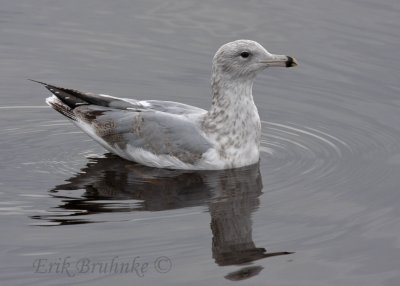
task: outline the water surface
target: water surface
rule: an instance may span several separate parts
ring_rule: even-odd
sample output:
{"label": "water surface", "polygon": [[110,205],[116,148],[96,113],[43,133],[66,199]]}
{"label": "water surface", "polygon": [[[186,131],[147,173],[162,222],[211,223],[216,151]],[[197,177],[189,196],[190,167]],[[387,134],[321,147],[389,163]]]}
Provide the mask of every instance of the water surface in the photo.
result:
{"label": "water surface", "polygon": [[[3,285],[124,285],[128,284],[153,285],[232,285],[399,285],[400,281],[400,192],[400,126],[399,121],[400,3],[394,0],[304,1],[285,0],[274,3],[263,1],[148,1],[136,3],[129,1],[49,1],[0,1],[0,150],[1,154],[0,175],[0,278]],[[295,56],[301,64],[297,69],[269,69],[256,80],[254,88],[255,99],[262,121],[262,153],[260,164],[239,169],[215,172],[188,172],[152,169],[128,162],[109,154],[69,122],[44,104],[48,91],[26,80],[32,78],[67,87],[124,97],[178,101],[206,108],[210,105],[210,80],[211,58],[221,44],[241,38],[257,40],[272,52]],[[119,273],[124,264],[130,266],[128,273]]]}

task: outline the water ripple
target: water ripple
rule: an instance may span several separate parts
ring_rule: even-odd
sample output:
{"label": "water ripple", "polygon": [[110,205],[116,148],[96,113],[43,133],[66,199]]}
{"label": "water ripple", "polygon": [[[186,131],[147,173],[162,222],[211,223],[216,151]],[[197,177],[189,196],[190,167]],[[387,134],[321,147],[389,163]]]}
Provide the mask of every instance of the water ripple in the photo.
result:
{"label": "water ripple", "polygon": [[347,125],[339,124],[332,129],[332,135],[326,129],[320,130],[314,127],[302,126],[295,123],[267,122],[263,120],[262,125],[261,147],[263,164],[267,170],[268,185],[271,190],[297,185],[313,184],[314,188],[325,186],[334,186],[350,180],[359,180],[361,185],[366,184],[377,178],[384,179],[390,168],[381,168],[377,170],[370,165],[363,166],[362,162],[372,155],[379,160],[387,160],[395,152],[400,152],[400,145],[398,144],[400,137],[398,133],[386,133],[379,125],[370,123],[363,126],[351,127]]}
{"label": "water ripple", "polygon": [[[103,149],[91,143],[91,139],[86,136],[67,120],[63,119],[54,119],[57,115],[50,112],[40,112],[40,118],[38,118],[38,108],[49,108],[42,106],[1,106],[2,112],[0,115],[0,119],[7,123],[7,128],[0,130],[2,138],[2,160],[5,167],[11,173],[15,173],[15,168],[20,169],[26,176],[33,177],[38,173],[47,174],[54,174],[69,175],[75,173],[84,162],[86,157],[95,155],[102,154]],[[20,113],[24,113],[22,120]]]}

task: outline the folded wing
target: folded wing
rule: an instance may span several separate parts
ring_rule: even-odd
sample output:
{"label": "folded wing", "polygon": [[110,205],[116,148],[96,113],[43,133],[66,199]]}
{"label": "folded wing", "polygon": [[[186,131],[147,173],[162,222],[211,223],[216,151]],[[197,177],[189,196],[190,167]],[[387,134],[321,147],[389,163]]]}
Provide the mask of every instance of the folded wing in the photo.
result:
{"label": "folded wing", "polygon": [[207,111],[202,109],[180,103],[157,101],[140,101],[82,92],[71,89],[62,88],[42,83],[54,95],[46,100],[48,104],[71,120],[84,131],[108,150],[127,159],[137,161],[151,166],[151,162],[142,162],[146,160],[155,160],[153,155],[181,161],[186,164],[195,164],[212,145],[204,136],[196,119]]}

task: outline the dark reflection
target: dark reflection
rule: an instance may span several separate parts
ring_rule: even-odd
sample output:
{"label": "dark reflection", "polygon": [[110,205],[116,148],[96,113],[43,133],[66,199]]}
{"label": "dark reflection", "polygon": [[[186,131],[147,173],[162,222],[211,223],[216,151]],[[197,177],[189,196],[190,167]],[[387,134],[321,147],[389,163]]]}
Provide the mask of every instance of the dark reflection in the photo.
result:
{"label": "dark reflection", "polygon": [[[135,163],[124,160],[108,153],[105,158],[91,158],[86,167],[73,177],[67,180],[67,184],[57,185],[51,190],[55,197],[62,197],[63,191],[81,189],[86,190],[84,194],[78,198],[65,198],[64,205],[57,207],[64,210],[81,210],[88,214],[108,212],[147,211],[158,211],[176,209],[201,205],[206,203],[211,197],[212,186],[207,186],[201,174],[188,171],[172,170],[161,169],[146,167]],[[113,207],[113,200],[139,200],[133,205],[122,205],[117,208]],[[59,217],[57,222],[65,225],[65,217]],[[82,212],[76,212],[77,215],[82,216]],[[102,199],[104,202],[97,202]]]}
{"label": "dark reflection", "polygon": [[259,198],[262,188],[262,182],[258,164],[250,167],[219,172],[215,172],[216,180],[219,183],[215,185],[216,196],[209,202],[209,208],[211,216],[211,227],[213,235],[212,246],[213,257],[218,265],[224,266],[229,265],[236,265],[246,263],[271,256],[291,254],[287,252],[281,252],[267,253],[265,248],[260,248],[256,247],[252,237],[252,214],[259,206]]}
{"label": "dark reflection", "polygon": [[[225,278],[232,281],[238,281],[247,279],[257,275],[262,271],[263,267],[259,266],[251,266],[249,267],[244,267],[237,271],[232,272],[226,275]],[[287,253],[285,254],[289,254],[291,253]]]}
{"label": "dark reflection", "polygon": [[[51,191],[54,196],[62,199],[62,204],[49,214],[32,217],[36,219],[45,220],[58,225],[97,222],[89,220],[90,214],[113,212],[148,211],[158,211],[205,205],[208,206],[211,217],[211,228],[213,236],[212,245],[212,253],[216,263],[221,266],[232,265],[242,265],[260,259],[273,256],[290,254],[290,252],[274,252],[268,253],[265,248],[257,247],[252,238],[252,214],[260,205],[259,197],[262,192],[262,182],[258,164],[238,169],[219,171],[187,171],[150,168],[124,160],[112,155],[108,155],[104,158],[91,159],[86,167],[64,184],[54,187]],[[256,275],[262,270],[261,266],[247,266],[224,277],[230,280],[242,280]],[[65,196],[66,190],[84,190],[84,194],[77,197]],[[133,204],[125,203],[115,204],[114,201],[137,200]]]}

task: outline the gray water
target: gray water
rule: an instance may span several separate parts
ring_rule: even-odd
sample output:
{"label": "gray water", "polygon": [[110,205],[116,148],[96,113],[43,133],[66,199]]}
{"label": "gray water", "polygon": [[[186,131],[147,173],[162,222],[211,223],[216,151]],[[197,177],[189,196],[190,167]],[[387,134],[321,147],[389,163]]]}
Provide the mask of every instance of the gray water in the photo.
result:
{"label": "gray water", "polygon": [[[0,253],[0,285],[380,285],[400,285],[400,93],[399,74],[400,52],[400,4],[399,0],[297,1],[293,0],[269,1],[148,1],[106,0],[60,1],[0,0]],[[255,81],[254,94],[262,122],[262,157],[259,165],[221,172],[185,172],[151,169],[112,156],[60,115],[44,105],[44,100],[49,94],[44,88],[25,79],[31,78],[66,87],[124,97],[178,101],[205,108],[210,106],[210,73],[212,56],[221,44],[241,38],[256,40],[272,52],[295,56],[301,65],[294,69],[269,69]]]}

